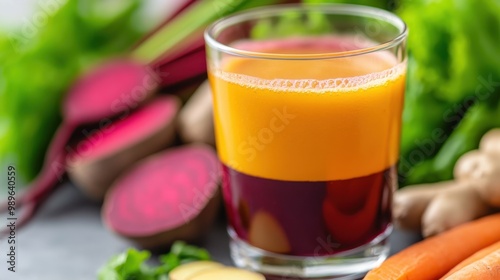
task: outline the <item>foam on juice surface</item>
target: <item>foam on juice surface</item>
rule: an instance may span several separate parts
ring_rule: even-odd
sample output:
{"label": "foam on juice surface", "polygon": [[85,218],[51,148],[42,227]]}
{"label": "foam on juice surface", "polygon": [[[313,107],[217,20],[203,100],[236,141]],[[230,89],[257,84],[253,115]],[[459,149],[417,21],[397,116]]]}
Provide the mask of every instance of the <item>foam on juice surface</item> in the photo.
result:
{"label": "foam on juice surface", "polygon": [[[382,84],[401,75],[405,69],[405,63],[398,63],[395,56],[387,51],[330,59],[317,59],[308,61],[295,59],[289,60],[284,59],[279,61],[274,60],[238,58],[232,57],[224,62],[221,68],[212,73],[223,79],[249,87],[262,87],[279,91],[302,91],[322,93],[335,91],[336,92],[350,91]],[[344,52],[372,47],[375,43],[366,39],[351,37],[334,37],[328,36],[316,38],[313,40],[305,38],[293,38],[284,40],[252,41],[237,42],[232,47],[243,50],[271,54],[299,58],[298,54],[304,55],[313,54],[324,54],[333,53],[338,54]]]}
{"label": "foam on juice surface", "polygon": [[359,76],[329,79],[285,79],[279,78],[269,79],[265,79],[243,74],[238,74],[232,73],[222,70],[217,70],[212,73],[218,78],[250,88],[263,88],[275,91],[297,92],[308,93],[323,93],[346,92],[359,90],[382,85],[401,76],[404,72],[406,67],[404,63],[400,63],[388,69],[382,71]]}

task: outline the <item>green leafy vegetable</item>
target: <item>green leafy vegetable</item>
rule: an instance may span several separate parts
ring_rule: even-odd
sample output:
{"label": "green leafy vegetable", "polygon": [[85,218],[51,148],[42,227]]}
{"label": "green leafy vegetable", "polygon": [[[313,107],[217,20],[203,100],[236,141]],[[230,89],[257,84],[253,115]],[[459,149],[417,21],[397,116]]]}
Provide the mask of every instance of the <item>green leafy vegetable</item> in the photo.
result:
{"label": "green leafy vegetable", "polygon": [[184,243],[184,242],[179,241],[172,245],[171,251],[170,253],[178,257],[183,260],[189,259],[202,260],[209,260],[210,256],[208,252],[204,249]]}
{"label": "green leafy vegetable", "polygon": [[287,37],[295,35],[306,35],[324,34],[331,30],[331,26],[328,21],[326,16],[324,14],[317,12],[310,12],[306,14],[306,18],[302,18],[302,15],[298,12],[290,11],[283,14],[279,21],[273,23],[267,19],[263,19],[257,22],[251,31],[251,38],[259,40],[273,38]]}
{"label": "green leafy vegetable", "polygon": [[209,254],[205,249],[186,244],[185,242],[179,241],[173,244],[170,253],[159,256],[160,264],[154,267],[145,264],[150,258],[152,254],[148,251],[138,251],[135,249],[129,249],[125,252],[118,255],[109,260],[108,263],[99,270],[98,275],[98,280],[166,280],[169,272],[183,263],[204,260],[210,260],[211,258]]}
{"label": "green leafy vegetable", "polygon": [[435,157],[427,160],[416,165],[410,174],[407,179],[407,184],[418,184],[428,182],[432,182],[448,180],[453,177],[453,169],[456,162],[463,154],[474,149],[477,149],[482,136],[492,128],[500,127],[500,106],[492,107],[486,103],[481,103],[474,106],[469,110],[459,124],[453,131]]}
{"label": "green leafy vegetable", "polygon": [[[500,42],[500,2],[495,0],[486,0],[479,5],[474,0],[438,0],[434,1],[416,0],[407,0],[399,12],[410,28],[409,45],[411,60],[404,113],[400,172],[403,177],[408,177],[404,184],[411,184],[433,182],[452,178],[452,169],[457,159],[464,153],[477,147],[481,136],[489,129],[500,126],[497,115],[500,95],[500,59],[496,50]],[[443,134],[436,138],[436,133]]]}
{"label": "green leafy vegetable", "polygon": [[360,5],[370,6],[385,9],[392,9],[397,5],[399,1],[397,0],[303,0],[304,3],[311,4],[337,3],[353,4]]}
{"label": "green leafy vegetable", "polygon": [[102,280],[129,280],[129,279],[146,280],[154,279],[152,271],[149,267],[146,266],[145,261],[149,259],[151,254],[146,251],[138,251],[134,249],[128,249],[127,251],[121,254],[114,257],[109,261],[107,265],[102,268],[99,272],[99,279]]}

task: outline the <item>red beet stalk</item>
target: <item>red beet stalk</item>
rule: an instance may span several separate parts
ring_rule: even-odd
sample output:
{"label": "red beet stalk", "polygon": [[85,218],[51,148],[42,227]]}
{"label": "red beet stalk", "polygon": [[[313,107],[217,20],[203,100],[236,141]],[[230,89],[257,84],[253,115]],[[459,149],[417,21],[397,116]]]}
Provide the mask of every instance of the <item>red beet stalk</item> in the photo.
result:
{"label": "red beet stalk", "polygon": [[206,58],[204,45],[198,48],[193,50],[185,55],[169,61],[168,63],[162,64],[155,66],[155,70],[160,77],[161,81],[160,80],[161,86],[166,87],[173,86],[183,82],[206,74]]}

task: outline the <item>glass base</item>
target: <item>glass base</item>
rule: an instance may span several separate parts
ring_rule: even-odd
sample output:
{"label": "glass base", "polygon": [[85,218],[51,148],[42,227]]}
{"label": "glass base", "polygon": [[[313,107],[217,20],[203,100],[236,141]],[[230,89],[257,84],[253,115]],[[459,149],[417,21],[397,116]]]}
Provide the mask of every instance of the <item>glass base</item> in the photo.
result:
{"label": "glass base", "polygon": [[389,248],[388,237],[392,231],[392,227],[390,226],[383,233],[369,243],[361,247],[330,256],[306,257],[285,255],[268,252],[253,246],[238,238],[235,232],[230,227],[228,231],[231,239],[230,247],[232,259],[238,267],[249,269],[271,276],[269,279],[310,279],[323,280],[334,279],[336,280],[359,279],[370,270],[380,265],[387,257],[389,253]]}

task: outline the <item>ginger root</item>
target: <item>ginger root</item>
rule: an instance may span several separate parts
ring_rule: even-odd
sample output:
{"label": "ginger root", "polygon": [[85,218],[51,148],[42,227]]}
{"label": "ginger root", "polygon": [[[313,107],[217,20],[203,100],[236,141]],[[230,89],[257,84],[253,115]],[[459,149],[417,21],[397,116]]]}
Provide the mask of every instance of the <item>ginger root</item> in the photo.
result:
{"label": "ginger root", "polygon": [[224,267],[222,264],[210,261],[197,261],[195,262],[187,263],[173,269],[169,274],[169,278],[172,280],[187,280],[191,278],[195,275],[208,270],[219,269]]}
{"label": "ginger root", "polygon": [[454,175],[457,180],[475,182],[472,185],[478,192],[483,200],[487,202],[490,205],[496,207],[500,207],[500,155],[492,154],[479,150],[475,150],[463,155],[457,163],[454,170]]}
{"label": "ginger root", "polygon": [[247,280],[265,280],[266,278],[261,274],[254,272],[246,270],[235,268],[229,267],[220,269],[205,271],[201,273],[197,274],[188,280]]}
{"label": "ginger root", "polygon": [[395,193],[393,205],[393,213],[395,224],[401,228],[413,230],[421,230],[422,234],[426,237],[438,234],[451,228],[493,212],[496,208],[500,208],[500,129],[493,129],[484,135],[481,141],[479,149],[464,154],[457,162],[454,169],[454,180],[425,185],[410,186]]}
{"label": "ginger root", "polygon": [[479,150],[489,154],[500,156],[500,128],[496,128],[498,129],[493,129],[486,133],[482,138],[479,145]]}
{"label": "ginger root", "polygon": [[432,236],[450,229],[464,223],[486,215],[490,212],[490,207],[481,198],[476,190],[471,186],[472,182],[463,183],[461,182],[455,182],[456,186],[443,190],[434,197],[426,209],[422,217],[422,233],[424,237]]}
{"label": "ginger root", "polygon": [[421,230],[421,219],[426,209],[433,198],[444,189],[449,189],[455,185],[455,181],[445,181],[430,185],[426,184],[413,186],[405,188],[397,192],[394,197],[393,206],[393,216],[396,226],[404,229],[413,230]]}
{"label": "ginger root", "polygon": [[169,279],[174,280],[237,280],[265,280],[265,278],[262,274],[242,269],[223,266],[222,264],[210,261],[197,261],[182,265],[172,270],[169,274]]}

